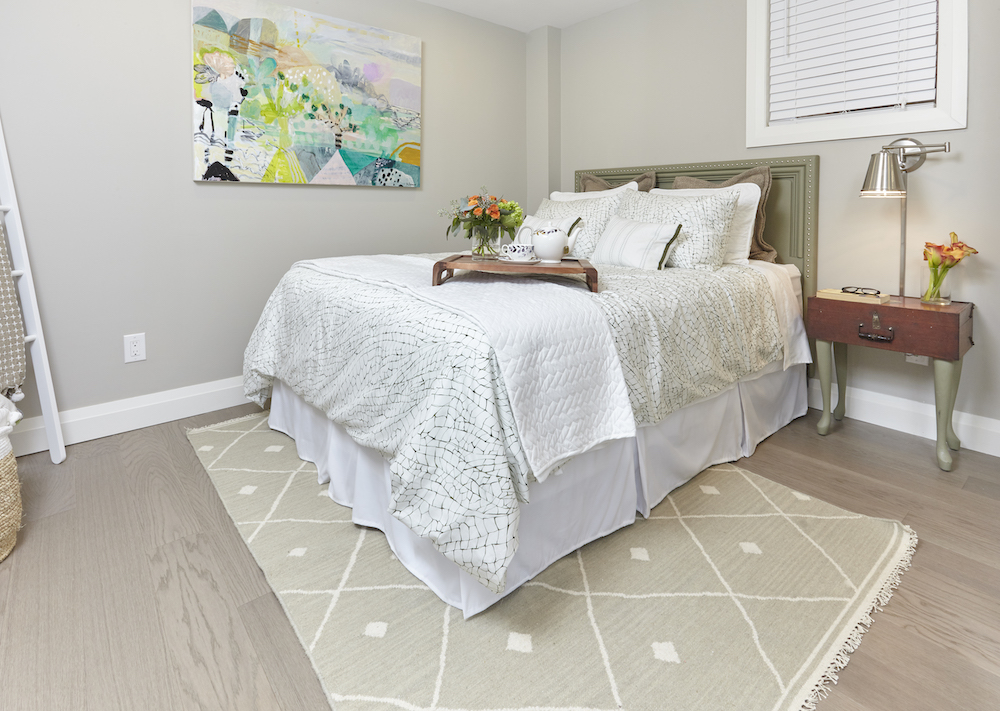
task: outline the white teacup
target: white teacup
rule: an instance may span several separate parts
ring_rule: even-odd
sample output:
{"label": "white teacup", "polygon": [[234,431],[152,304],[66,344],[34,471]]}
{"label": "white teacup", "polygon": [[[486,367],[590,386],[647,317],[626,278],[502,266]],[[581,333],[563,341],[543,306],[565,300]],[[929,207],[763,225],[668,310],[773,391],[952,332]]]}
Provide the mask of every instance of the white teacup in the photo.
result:
{"label": "white teacup", "polygon": [[533,244],[525,244],[513,243],[511,244],[506,244],[501,247],[501,255],[506,258],[513,261],[529,261],[535,258],[534,249]]}

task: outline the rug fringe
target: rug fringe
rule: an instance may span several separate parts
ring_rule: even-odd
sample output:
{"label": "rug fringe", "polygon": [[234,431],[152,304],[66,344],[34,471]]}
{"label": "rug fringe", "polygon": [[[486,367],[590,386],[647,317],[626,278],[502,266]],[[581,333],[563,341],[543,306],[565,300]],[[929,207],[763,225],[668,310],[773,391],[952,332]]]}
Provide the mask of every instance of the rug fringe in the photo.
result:
{"label": "rug fringe", "polygon": [[860,645],[863,635],[870,627],[873,621],[872,614],[879,612],[887,605],[900,582],[903,573],[911,567],[911,563],[918,541],[917,535],[909,526],[902,524],[904,531],[909,537],[906,553],[894,567],[869,609],[863,615],[827,668],[808,695],[801,707],[801,711],[816,711],[818,703],[830,694],[830,685],[838,682],[838,673],[844,669],[850,660],[850,656]]}
{"label": "rug fringe", "polygon": [[238,423],[264,415],[267,416],[270,410],[262,410],[262,411],[248,415],[205,426],[193,428],[186,428],[184,432],[188,435],[210,430],[220,427]]}

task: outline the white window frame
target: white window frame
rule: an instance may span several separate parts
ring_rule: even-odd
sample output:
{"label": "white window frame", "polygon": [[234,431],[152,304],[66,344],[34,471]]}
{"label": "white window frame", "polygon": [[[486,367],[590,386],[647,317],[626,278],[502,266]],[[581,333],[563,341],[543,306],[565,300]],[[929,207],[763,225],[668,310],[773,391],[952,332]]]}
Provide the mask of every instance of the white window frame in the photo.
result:
{"label": "white window frame", "polygon": [[939,0],[938,75],[937,98],[935,106],[916,105],[901,109],[867,110],[768,125],[769,61],[769,0],[747,0],[747,53],[746,146],[754,147],[960,129],[967,128],[968,78],[968,0]]}

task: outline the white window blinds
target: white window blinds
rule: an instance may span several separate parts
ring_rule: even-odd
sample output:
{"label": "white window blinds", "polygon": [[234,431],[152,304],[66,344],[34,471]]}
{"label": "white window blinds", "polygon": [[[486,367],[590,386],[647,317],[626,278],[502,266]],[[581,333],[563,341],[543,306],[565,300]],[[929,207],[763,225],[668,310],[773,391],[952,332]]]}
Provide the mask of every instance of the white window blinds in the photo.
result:
{"label": "white window blinds", "polygon": [[916,104],[935,104],[937,96],[938,28],[938,0],[770,0],[769,30],[769,123],[792,121],[796,119]]}

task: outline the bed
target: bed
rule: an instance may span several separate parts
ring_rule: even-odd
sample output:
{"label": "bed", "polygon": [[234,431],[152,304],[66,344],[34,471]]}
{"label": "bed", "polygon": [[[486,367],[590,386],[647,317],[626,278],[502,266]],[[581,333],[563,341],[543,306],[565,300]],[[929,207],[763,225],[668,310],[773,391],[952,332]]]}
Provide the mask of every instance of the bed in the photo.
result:
{"label": "bed", "polygon": [[[667,189],[680,174],[720,182],[755,166],[769,165],[772,178],[764,236],[778,251],[781,264],[726,265],[711,274],[672,270],[669,302],[673,321],[650,311],[636,295],[665,288],[666,277],[621,266],[600,266],[603,292],[592,296],[564,279],[504,278],[468,273],[430,290],[431,257],[362,257],[299,263],[278,286],[247,350],[244,388],[256,402],[271,397],[270,426],[295,438],[300,457],[315,462],[332,499],[353,509],[354,523],[383,530],[396,557],[442,599],[470,616],[481,612],[563,556],[644,516],[668,493],[710,465],[750,455],[760,441],[805,412],[808,348],[800,322],[804,298],[814,292],[817,156],[587,171],[615,186],[652,170],[658,188]],[[704,337],[685,339],[691,312],[714,325],[737,304],[746,311],[729,326],[698,329],[724,332],[726,354],[741,340],[754,341],[727,366],[725,376],[674,378],[676,371],[705,350]],[[663,361],[654,353],[668,341],[690,341],[686,357]],[[697,297],[694,277],[719,295],[697,307],[680,308]],[[340,343],[340,348],[317,348],[316,343]],[[752,289],[769,289],[770,301]]]}

